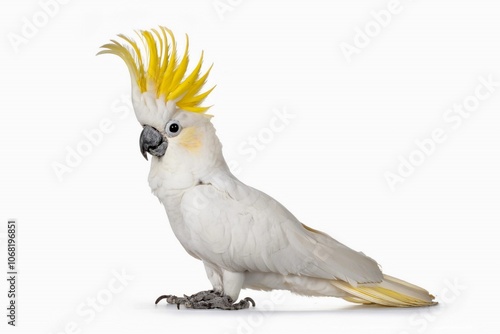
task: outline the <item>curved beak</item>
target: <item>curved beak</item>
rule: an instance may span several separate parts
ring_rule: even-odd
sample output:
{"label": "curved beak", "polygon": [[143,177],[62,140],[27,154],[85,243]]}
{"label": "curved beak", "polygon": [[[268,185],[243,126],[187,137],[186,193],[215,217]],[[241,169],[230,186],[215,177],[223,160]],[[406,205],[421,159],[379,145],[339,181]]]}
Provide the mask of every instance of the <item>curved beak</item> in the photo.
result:
{"label": "curved beak", "polygon": [[168,142],[159,131],[149,125],[145,125],[141,133],[140,138],[140,150],[145,159],[148,160],[147,153],[149,153],[154,156],[161,157],[165,154],[168,146]]}

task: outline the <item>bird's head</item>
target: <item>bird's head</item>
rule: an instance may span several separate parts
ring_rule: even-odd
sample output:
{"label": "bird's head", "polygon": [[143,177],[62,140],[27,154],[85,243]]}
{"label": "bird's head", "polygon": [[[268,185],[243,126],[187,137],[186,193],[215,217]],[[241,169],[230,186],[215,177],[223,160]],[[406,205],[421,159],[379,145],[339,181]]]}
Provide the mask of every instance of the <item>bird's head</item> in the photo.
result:
{"label": "bird's head", "polygon": [[210,120],[211,116],[204,113],[210,108],[200,105],[215,87],[202,91],[211,67],[202,75],[203,52],[197,64],[191,72],[187,71],[189,63],[188,51],[189,41],[187,35],[185,50],[182,56],[178,55],[177,46],[173,33],[165,27],[148,31],[137,31],[138,42],[124,35],[118,35],[120,41],[114,40],[102,46],[102,50],[97,54],[116,54],[124,60],[129,70],[132,81],[132,98],[135,114],[143,129],[140,136],[140,151],[147,160],[147,153],[153,156],[153,160],[171,170],[183,168],[192,172],[201,168],[206,169],[223,162],[220,144]]}

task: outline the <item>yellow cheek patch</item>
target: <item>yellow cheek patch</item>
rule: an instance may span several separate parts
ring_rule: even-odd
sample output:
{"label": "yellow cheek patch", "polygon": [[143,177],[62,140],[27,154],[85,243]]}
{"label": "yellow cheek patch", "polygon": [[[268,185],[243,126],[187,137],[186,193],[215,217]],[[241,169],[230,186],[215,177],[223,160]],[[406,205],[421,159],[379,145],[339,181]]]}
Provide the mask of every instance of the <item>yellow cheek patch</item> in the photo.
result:
{"label": "yellow cheek patch", "polygon": [[199,150],[202,144],[200,135],[196,129],[197,128],[191,127],[186,127],[188,128],[184,128],[178,138],[178,140],[179,144],[191,152],[195,152]]}

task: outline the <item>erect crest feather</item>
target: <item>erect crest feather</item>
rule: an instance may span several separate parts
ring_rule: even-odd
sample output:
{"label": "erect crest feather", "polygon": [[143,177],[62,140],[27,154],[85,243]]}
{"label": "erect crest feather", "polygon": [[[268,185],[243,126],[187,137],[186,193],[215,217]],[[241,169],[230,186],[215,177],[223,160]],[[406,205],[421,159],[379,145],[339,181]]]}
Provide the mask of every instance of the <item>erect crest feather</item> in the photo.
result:
{"label": "erect crest feather", "polygon": [[210,108],[200,105],[215,87],[215,86],[204,92],[200,92],[205,83],[212,66],[202,76],[200,72],[203,60],[203,52],[196,66],[190,73],[186,74],[189,61],[188,51],[189,39],[186,34],[185,52],[178,62],[176,41],[171,30],[161,26],[157,29],[136,31],[141,44],[122,34],[117,36],[125,42],[112,41],[102,46],[102,50],[97,54],[114,54],[123,59],[129,70],[133,81],[142,93],[147,92],[153,92],[159,98],[169,101],[174,101],[178,108],[191,112],[202,113]]}

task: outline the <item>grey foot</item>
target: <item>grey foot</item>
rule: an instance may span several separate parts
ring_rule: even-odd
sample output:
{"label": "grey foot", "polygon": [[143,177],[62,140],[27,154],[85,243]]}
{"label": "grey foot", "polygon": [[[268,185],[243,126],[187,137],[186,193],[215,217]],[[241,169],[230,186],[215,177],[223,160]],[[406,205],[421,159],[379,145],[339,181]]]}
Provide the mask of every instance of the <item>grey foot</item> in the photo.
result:
{"label": "grey foot", "polygon": [[249,308],[251,304],[254,308],[255,304],[252,298],[247,297],[241,300],[237,303],[234,303],[232,299],[228,296],[223,294],[220,292],[212,290],[198,292],[190,296],[178,297],[174,295],[163,295],[157,298],[155,305],[164,298],[170,304],[176,304],[178,309],[182,303],[186,308],[201,309],[214,309],[216,308],[226,310],[237,310]]}

